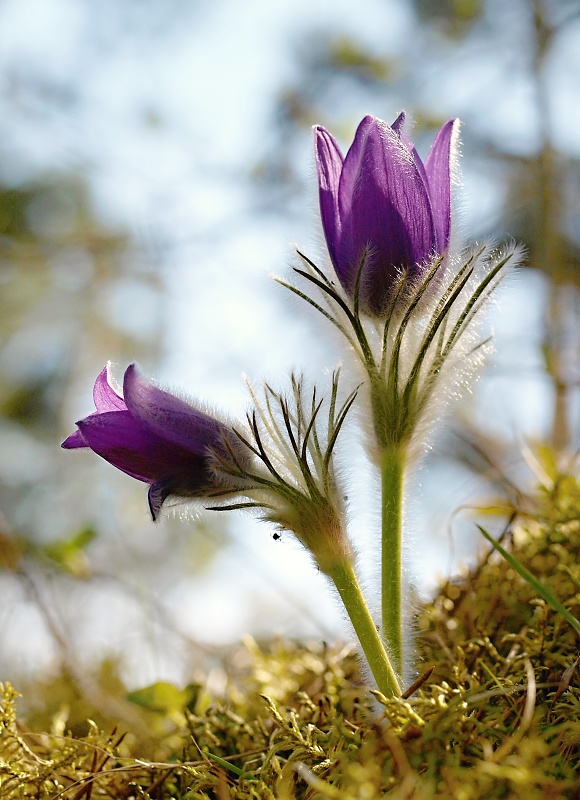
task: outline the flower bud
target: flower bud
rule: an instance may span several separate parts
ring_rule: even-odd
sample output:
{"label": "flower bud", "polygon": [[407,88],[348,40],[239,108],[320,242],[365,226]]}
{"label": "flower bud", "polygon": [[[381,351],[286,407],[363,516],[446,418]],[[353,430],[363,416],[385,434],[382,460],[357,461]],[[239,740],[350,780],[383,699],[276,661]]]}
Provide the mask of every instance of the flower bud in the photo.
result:
{"label": "flower bud", "polygon": [[451,225],[451,158],[458,126],[458,120],[450,120],[439,131],[423,164],[412,142],[402,133],[404,118],[403,112],[391,126],[376,117],[367,116],[360,123],[349,151],[344,158],[333,136],[321,126],[315,126],[316,161],[322,224],[331,260],[342,287],[352,299],[357,292],[361,311],[379,318],[386,313],[394,285],[403,270],[412,277],[425,273],[433,257],[443,254],[449,246]]}

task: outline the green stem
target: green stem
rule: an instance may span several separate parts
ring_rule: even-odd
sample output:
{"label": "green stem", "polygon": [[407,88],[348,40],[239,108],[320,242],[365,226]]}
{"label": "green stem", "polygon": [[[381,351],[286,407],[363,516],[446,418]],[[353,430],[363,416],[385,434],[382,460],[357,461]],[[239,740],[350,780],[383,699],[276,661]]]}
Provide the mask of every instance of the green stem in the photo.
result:
{"label": "green stem", "polygon": [[402,513],[405,454],[403,448],[387,447],[381,452],[382,506],[382,614],[383,635],[388,647],[396,672],[401,676],[403,663],[402,607],[401,602],[402,580]]}
{"label": "green stem", "polygon": [[329,569],[327,573],[333,581],[337,589],[349,616],[379,690],[386,697],[401,696],[401,690],[396,676],[376,626],[367,606],[352,565],[348,562],[337,564]]}

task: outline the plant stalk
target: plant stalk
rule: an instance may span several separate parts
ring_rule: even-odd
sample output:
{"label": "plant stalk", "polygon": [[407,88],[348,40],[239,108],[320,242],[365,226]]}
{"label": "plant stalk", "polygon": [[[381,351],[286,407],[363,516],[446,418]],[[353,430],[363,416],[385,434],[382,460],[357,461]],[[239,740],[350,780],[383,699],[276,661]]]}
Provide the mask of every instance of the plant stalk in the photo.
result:
{"label": "plant stalk", "polygon": [[405,461],[405,452],[403,447],[387,447],[382,449],[381,458],[382,505],[382,549],[381,564],[382,586],[382,617],[383,635],[396,672],[400,677],[403,669],[402,590],[402,520],[403,488]]}
{"label": "plant stalk", "polygon": [[365,601],[352,564],[348,562],[343,562],[331,567],[327,573],[336,587],[351,621],[379,690],[386,697],[401,696],[401,690],[398,680],[376,626]]}

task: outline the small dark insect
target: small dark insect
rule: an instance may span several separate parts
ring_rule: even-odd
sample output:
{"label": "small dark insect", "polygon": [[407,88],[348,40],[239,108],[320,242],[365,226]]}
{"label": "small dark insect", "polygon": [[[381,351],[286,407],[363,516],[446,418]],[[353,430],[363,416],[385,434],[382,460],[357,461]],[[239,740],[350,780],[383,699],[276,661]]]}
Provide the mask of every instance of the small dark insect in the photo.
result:
{"label": "small dark insect", "polygon": [[277,533],[274,533],[273,535],[273,539],[276,541],[281,539],[281,534]]}

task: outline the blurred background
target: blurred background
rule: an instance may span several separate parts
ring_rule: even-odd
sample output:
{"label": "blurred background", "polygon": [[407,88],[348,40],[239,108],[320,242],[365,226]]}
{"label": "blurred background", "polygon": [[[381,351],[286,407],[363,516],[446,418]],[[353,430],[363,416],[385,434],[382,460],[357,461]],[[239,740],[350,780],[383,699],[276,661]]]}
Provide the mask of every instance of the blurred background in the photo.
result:
{"label": "blurred background", "polygon": [[[334,342],[267,274],[290,274],[295,244],[318,261],[321,257],[310,127],[321,122],[347,149],[359,120],[368,112],[391,122],[403,107],[413,120],[413,139],[424,156],[437,128],[450,116],[462,118],[462,183],[455,217],[466,239],[515,239],[527,245],[526,265],[511,281],[491,317],[497,348],[472,396],[462,403],[410,485],[414,543],[409,554],[418,590],[427,597],[441,581],[475,559],[481,546],[466,506],[517,503],[541,480],[545,453],[569,463],[579,446],[580,313],[580,8],[577,0],[331,0],[244,0],[0,0],[0,679],[26,682],[65,671],[82,691],[103,662],[133,688],[161,679],[182,683],[242,634],[308,636],[329,640],[346,633],[342,617],[323,581],[296,544],[251,518],[180,508],[151,524],[145,487],[87,452],[64,453],[58,444],[92,408],[91,384],[109,358],[119,378],[132,360],[157,379],[240,417],[249,403],[242,375],[282,386],[292,366],[317,379],[340,358]],[[365,544],[378,520],[362,501],[353,529],[372,594],[374,551]]]}

